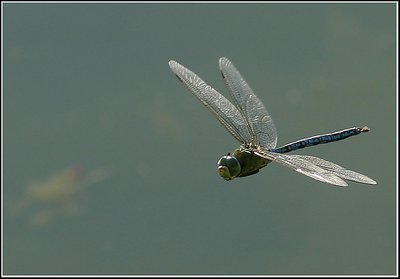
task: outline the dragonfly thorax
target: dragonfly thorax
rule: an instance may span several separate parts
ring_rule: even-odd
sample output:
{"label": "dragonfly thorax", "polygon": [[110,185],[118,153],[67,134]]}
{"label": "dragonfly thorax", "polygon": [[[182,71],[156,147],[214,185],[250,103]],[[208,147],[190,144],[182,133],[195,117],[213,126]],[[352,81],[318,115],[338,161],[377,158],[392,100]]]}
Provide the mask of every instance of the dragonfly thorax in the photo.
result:
{"label": "dragonfly thorax", "polygon": [[229,152],[228,155],[222,157],[217,163],[218,167],[218,174],[226,180],[231,180],[237,177],[241,177],[251,175],[259,172],[259,169],[263,168],[271,161],[265,158],[258,156],[255,151],[262,151],[255,149],[249,149],[244,145],[241,146],[232,153],[232,156]]}
{"label": "dragonfly thorax", "polygon": [[217,164],[217,169],[220,176],[226,180],[231,180],[241,173],[241,166],[238,160],[234,157],[229,154],[228,155],[221,157]]}

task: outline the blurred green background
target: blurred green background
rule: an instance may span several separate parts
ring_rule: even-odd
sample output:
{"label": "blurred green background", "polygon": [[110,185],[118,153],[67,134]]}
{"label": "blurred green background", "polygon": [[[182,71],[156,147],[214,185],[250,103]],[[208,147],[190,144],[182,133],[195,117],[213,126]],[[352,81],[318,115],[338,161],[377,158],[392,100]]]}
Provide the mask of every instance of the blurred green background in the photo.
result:
{"label": "blurred green background", "polygon": [[[395,78],[396,40],[396,4],[209,4],[7,4],[3,5],[4,37],[4,121],[4,204],[4,274],[281,274],[394,274],[396,258],[396,174],[395,170],[396,106]],[[216,161],[240,145],[174,76],[168,66],[168,61],[174,59],[192,70],[223,94],[227,92],[218,69],[218,58],[223,56],[230,58],[271,113],[278,130],[278,144],[284,144],[300,138],[355,126],[369,125],[371,132],[336,143],[304,149],[295,153],[314,155],[367,175],[379,182],[374,186],[351,183],[346,189],[321,183],[276,164],[271,164],[256,175],[226,182],[216,174]],[[55,214],[53,220],[39,226],[31,224],[33,211],[49,205],[34,199],[32,207],[19,214],[12,214],[10,209],[24,194],[31,181],[44,181],[59,171],[77,164],[88,170],[107,168],[109,176],[71,197],[78,208],[74,214]]]}

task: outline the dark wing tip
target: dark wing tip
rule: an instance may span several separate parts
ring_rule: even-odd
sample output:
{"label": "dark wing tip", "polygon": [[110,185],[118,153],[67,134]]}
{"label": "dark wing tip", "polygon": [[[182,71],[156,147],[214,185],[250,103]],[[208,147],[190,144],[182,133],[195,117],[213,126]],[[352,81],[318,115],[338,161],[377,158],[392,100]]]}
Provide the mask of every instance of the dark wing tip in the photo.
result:
{"label": "dark wing tip", "polygon": [[224,69],[229,64],[231,64],[231,62],[228,58],[224,57],[221,57],[219,60],[219,68],[222,76],[225,80]]}
{"label": "dark wing tip", "polygon": [[224,64],[227,64],[232,62],[227,58],[225,57],[221,57],[219,60],[219,64],[220,70]]}
{"label": "dark wing tip", "polygon": [[174,68],[178,63],[176,61],[172,60],[171,59],[168,63],[170,67],[170,68]]}
{"label": "dark wing tip", "polygon": [[180,64],[173,60],[171,60],[168,62],[169,66],[173,72],[180,82],[183,82],[183,80],[179,75],[179,71],[178,71],[180,67],[183,67]]}

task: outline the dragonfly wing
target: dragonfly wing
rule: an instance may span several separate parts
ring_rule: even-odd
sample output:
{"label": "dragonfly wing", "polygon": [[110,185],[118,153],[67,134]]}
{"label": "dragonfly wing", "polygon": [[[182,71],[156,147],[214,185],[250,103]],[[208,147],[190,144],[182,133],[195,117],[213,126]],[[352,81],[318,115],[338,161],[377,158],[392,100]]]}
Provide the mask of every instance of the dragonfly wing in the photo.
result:
{"label": "dragonfly wing", "polygon": [[277,153],[269,152],[264,153],[254,152],[258,155],[264,158],[275,161],[296,171],[300,173],[322,182],[339,186],[346,186],[349,185],[336,174],[321,167],[311,162],[299,155],[286,155]]}
{"label": "dragonfly wing", "polygon": [[256,95],[255,95],[250,87],[229,59],[224,57],[219,59],[219,66],[224,79],[236,106],[244,118],[247,123],[251,128],[255,143],[264,148],[267,149],[275,148],[277,143],[277,134],[274,122],[265,107]]}
{"label": "dragonfly wing", "polygon": [[293,157],[301,157],[301,158],[306,160],[324,169],[325,170],[330,172],[344,179],[353,181],[366,184],[377,184],[377,182],[370,178],[362,174],[349,170],[346,169],[338,165],[328,161],[322,159],[317,157],[301,155],[290,155]]}
{"label": "dragonfly wing", "polygon": [[252,136],[246,121],[238,110],[231,102],[210,86],[204,82],[201,78],[191,71],[175,61],[171,60],[169,63],[170,68],[182,83],[206,106],[217,118],[228,131],[239,141],[243,143],[252,143]]}

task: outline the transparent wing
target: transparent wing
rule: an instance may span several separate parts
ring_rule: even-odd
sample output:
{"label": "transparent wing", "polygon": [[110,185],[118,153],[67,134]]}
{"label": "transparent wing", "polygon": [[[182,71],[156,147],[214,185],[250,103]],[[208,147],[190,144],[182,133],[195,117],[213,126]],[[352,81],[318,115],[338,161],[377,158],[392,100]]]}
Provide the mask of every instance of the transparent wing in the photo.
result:
{"label": "transparent wing", "polygon": [[217,118],[228,131],[240,142],[247,144],[252,142],[252,136],[246,121],[236,107],[232,103],[206,83],[197,75],[175,61],[171,60],[169,63],[170,68],[182,83],[206,106]]}
{"label": "transparent wing", "polygon": [[236,106],[250,127],[253,135],[253,142],[266,149],[275,148],[277,143],[277,132],[273,120],[262,103],[256,95],[255,95],[250,87],[229,59],[224,57],[219,59],[219,65],[221,72]]}
{"label": "transparent wing", "polygon": [[377,182],[370,178],[362,174],[349,170],[346,169],[338,165],[328,161],[322,159],[317,157],[301,155],[291,155],[291,157],[295,157],[303,159],[316,165],[322,168],[326,171],[328,171],[340,177],[340,178],[353,181],[366,184],[377,184]]}
{"label": "transparent wing", "polygon": [[342,186],[347,186],[348,184],[337,175],[333,172],[325,169],[307,160],[309,156],[293,155],[287,155],[276,153],[266,151],[265,153],[254,152],[258,155],[264,158],[275,161],[292,169],[300,173],[322,182],[335,185]]}

